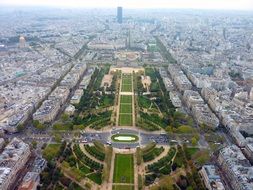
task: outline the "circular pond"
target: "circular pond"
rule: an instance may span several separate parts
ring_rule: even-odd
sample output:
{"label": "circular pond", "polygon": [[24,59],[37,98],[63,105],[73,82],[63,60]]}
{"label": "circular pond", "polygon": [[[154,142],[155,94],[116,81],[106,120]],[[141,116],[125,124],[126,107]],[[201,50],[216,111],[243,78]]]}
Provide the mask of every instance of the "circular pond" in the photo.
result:
{"label": "circular pond", "polygon": [[129,134],[116,134],[111,136],[112,141],[117,142],[136,142],[140,139],[139,138],[137,135]]}

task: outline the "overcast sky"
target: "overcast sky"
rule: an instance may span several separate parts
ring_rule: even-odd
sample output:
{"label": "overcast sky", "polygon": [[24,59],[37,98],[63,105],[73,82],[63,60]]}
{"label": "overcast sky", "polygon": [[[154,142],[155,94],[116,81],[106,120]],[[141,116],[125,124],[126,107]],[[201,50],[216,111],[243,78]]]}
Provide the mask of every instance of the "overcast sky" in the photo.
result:
{"label": "overcast sky", "polygon": [[64,7],[69,7],[73,8],[76,7],[80,8],[83,7],[87,8],[92,7],[115,7],[120,5],[126,8],[182,8],[205,9],[224,9],[247,10],[253,10],[253,0],[0,0],[0,5],[12,5],[25,6],[29,5],[33,6],[36,5]]}

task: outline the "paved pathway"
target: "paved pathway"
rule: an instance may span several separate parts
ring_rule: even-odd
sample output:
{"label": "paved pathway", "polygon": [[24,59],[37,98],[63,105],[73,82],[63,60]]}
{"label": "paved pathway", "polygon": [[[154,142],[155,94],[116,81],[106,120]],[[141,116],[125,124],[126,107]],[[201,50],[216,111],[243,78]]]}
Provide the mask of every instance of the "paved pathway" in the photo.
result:
{"label": "paved pathway", "polygon": [[133,121],[132,125],[135,126],[136,126],[135,110],[135,101],[134,103],[135,99],[134,90],[133,77],[133,73],[131,76],[132,90],[132,123]]}
{"label": "paved pathway", "polygon": [[[145,166],[143,162],[139,165],[137,165],[137,171],[139,176],[140,175],[142,178],[144,184],[145,172]],[[137,177],[137,185],[138,183],[138,176]]]}
{"label": "paved pathway", "polygon": [[120,106],[120,102],[121,96],[120,96],[122,85],[122,75],[121,73],[121,78],[119,87],[118,96],[118,102],[116,114],[117,116],[116,122],[116,126],[119,126],[119,120]]}
{"label": "paved pathway", "polygon": [[134,159],[134,189],[137,190],[138,190],[138,168],[137,163],[136,154],[133,155]]}
{"label": "paved pathway", "polygon": [[120,92],[120,95],[127,95],[131,96],[135,93],[131,92]]}
{"label": "paved pathway", "polygon": [[115,98],[117,98],[116,102],[115,100],[114,111],[114,115],[116,112],[116,124],[118,127],[118,124],[119,120],[118,122],[119,116],[118,118],[119,114],[119,109],[120,97],[121,83],[121,78],[120,80],[118,79],[117,79],[116,94]]}
{"label": "paved pathway", "polygon": [[112,154],[111,165],[110,174],[109,181],[107,187],[108,190],[111,190],[113,185],[113,179],[114,167],[115,157],[115,153],[114,150]]}

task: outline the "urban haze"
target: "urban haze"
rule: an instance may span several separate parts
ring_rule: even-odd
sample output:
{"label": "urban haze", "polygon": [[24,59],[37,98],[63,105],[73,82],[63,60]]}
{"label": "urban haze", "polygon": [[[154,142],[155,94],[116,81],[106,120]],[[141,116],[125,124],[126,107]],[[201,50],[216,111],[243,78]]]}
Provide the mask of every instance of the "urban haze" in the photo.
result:
{"label": "urban haze", "polygon": [[[219,2],[207,0],[205,5],[198,0],[163,1],[113,1],[89,1],[85,7],[85,1],[64,1],[58,6],[59,1],[29,1],[19,2],[14,0],[8,1],[3,0],[0,4],[0,190],[197,190],[253,190],[253,21],[252,2],[245,0],[240,2],[223,0]],[[95,2],[101,3],[96,6]]]}

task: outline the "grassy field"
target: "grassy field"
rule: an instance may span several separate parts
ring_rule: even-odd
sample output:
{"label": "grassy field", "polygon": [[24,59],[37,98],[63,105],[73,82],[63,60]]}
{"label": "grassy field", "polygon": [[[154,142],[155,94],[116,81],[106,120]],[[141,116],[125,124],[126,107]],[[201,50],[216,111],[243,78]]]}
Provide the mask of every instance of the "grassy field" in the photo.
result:
{"label": "grassy field", "polygon": [[122,75],[122,84],[121,91],[124,92],[132,92],[132,79],[131,75]]}
{"label": "grassy field", "polygon": [[[130,95],[121,95],[120,100],[119,120],[119,125],[122,126],[130,126],[133,124],[132,115],[133,110],[132,109],[132,96]],[[122,84],[121,91],[124,92],[132,92],[132,76],[130,75],[124,75],[123,73],[122,78]]]}
{"label": "grassy field", "polygon": [[132,104],[120,104],[120,113],[132,113]]}
{"label": "grassy field", "polygon": [[132,114],[120,114],[119,117],[119,125],[122,126],[132,126]]}
{"label": "grassy field", "polygon": [[124,92],[132,92],[132,85],[130,84],[125,84],[123,85],[122,86],[121,91]]}
{"label": "grassy field", "polygon": [[113,188],[113,190],[134,190],[134,186],[126,185],[114,185]]}
{"label": "grassy field", "polygon": [[184,151],[191,156],[192,156],[199,151],[199,148],[190,147],[186,147],[188,148]]}
{"label": "grassy field", "polygon": [[87,177],[96,183],[100,185],[102,184],[102,177],[101,173],[91,173],[93,174],[89,174]]}
{"label": "grassy field", "polygon": [[151,105],[152,102],[146,97],[144,96],[138,96],[138,102],[140,107],[143,108],[149,109]]}
{"label": "grassy field", "polygon": [[130,74],[128,75],[124,75],[123,73],[122,78],[122,83],[125,84],[131,84],[131,82],[132,78]]}
{"label": "grassy field", "polygon": [[119,114],[120,112],[119,119],[119,125],[122,126],[131,126],[132,124],[132,111],[133,113],[132,106],[132,96],[128,95],[121,95],[120,102],[120,107]]}
{"label": "grassy field", "polygon": [[51,160],[56,157],[60,149],[61,144],[49,144],[43,151],[43,157],[47,160]]}
{"label": "grassy field", "polygon": [[121,95],[120,102],[121,103],[127,103],[131,104],[132,102],[132,96],[128,95]]}
{"label": "grassy field", "polygon": [[131,154],[116,154],[115,157],[114,173],[113,180],[114,183],[134,183],[134,165],[133,155]]}

